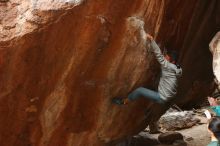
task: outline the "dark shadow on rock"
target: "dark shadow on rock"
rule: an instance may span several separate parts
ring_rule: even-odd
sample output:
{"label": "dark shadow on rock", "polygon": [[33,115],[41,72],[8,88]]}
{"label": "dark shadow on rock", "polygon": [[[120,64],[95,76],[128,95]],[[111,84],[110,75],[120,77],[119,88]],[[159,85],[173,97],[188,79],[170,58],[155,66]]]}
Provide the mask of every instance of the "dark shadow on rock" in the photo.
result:
{"label": "dark shadow on rock", "polygon": [[148,137],[139,136],[135,136],[131,138],[129,138],[126,140],[120,143],[115,145],[116,146],[155,146],[159,144],[159,141],[158,143],[157,139],[152,138]]}
{"label": "dark shadow on rock", "polygon": [[158,136],[158,139],[161,143],[166,144],[171,144],[175,142],[177,140],[183,140],[183,135],[181,133],[177,132],[165,132],[167,133],[163,133]]}

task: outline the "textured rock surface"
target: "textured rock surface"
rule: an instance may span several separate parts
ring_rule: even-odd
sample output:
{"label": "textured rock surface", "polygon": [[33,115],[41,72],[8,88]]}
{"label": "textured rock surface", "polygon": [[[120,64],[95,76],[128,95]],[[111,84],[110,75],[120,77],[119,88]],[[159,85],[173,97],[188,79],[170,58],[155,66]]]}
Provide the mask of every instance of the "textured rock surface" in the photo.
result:
{"label": "textured rock surface", "polygon": [[[90,145],[101,146],[111,144],[112,140],[117,140],[136,133],[143,129],[152,118],[158,117],[163,113],[158,106],[150,106],[149,102],[141,100],[126,107],[120,108],[111,104],[110,99],[116,96],[125,96],[132,90],[138,86],[156,87],[155,82],[159,72],[155,59],[145,48],[140,32],[143,28],[153,35],[162,46],[166,43],[170,43],[170,49],[175,49],[182,53],[180,62],[185,72],[179,95],[187,100],[179,100],[184,103],[195,98],[195,101],[207,94],[208,90],[201,90],[207,88],[212,77],[211,62],[211,55],[208,50],[208,44],[219,26],[219,4],[218,0],[211,1],[206,0],[202,1],[190,0],[183,1],[139,0],[116,0],[102,1],[80,0],[10,0],[8,1],[0,1],[0,107],[0,145],[5,146],[24,146],[29,145],[36,146],[40,145],[57,146],[81,146]],[[153,111],[145,120],[144,111],[147,107]]]}
{"label": "textured rock surface", "polygon": [[195,104],[199,104],[204,95],[210,95],[209,90],[210,82],[213,78],[212,63],[212,57],[210,51],[206,48],[214,36],[220,29],[220,4],[218,1],[214,1],[210,2],[205,0],[206,1],[201,1],[197,3],[194,10],[193,17],[188,30],[186,34],[184,42],[180,52],[181,56],[181,61],[183,66],[184,72],[179,93],[180,103],[184,104],[186,108]]}
{"label": "textured rock surface", "polygon": [[195,114],[191,111],[186,111],[178,112],[174,111],[172,112],[168,112],[166,113],[162,116],[161,117],[159,121],[159,124],[161,128],[168,131],[172,131],[173,129],[173,131],[181,129],[189,128],[195,125],[200,122],[200,120],[196,118]]}
{"label": "textured rock surface", "polygon": [[210,43],[209,45],[211,53],[213,54],[213,71],[217,81],[217,83],[219,87],[220,90],[220,30],[214,37]]}

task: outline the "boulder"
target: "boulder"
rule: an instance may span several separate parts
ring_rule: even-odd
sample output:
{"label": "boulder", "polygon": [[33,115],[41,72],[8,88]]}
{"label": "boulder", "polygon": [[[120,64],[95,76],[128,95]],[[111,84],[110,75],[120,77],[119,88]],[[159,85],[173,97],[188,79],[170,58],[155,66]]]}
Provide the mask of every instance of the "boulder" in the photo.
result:
{"label": "boulder", "polygon": [[159,144],[158,140],[151,137],[144,136],[140,136],[139,135],[135,136],[126,140],[123,142],[117,144],[114,146],[155,146]]}
{"label": "boulder", "polygon": [[167,132],[160,134],[158,137],[158,141],[159,139],[160,143],[165,144],[169,144],[178,143],[177,139],[178,140],[183,140],[183,135],[182,134],[178,132],[174,132],[170,131],[171,132]]}
{"label": "boulder", "polygon": [[168,111],[160,118],[159,123],[160,127],[165,130],[170,131],[178,130],[192,127],[193,126],[200,122],[200,120],[196,118],[196,117],[193,112],[194,111],[181,111],[183,112],[176,111],[170,112]]}
{"label": "boulder", "polygon": [[173,146],[187,146],[187,143],[183,140],[176,140],[175,142],[174,140]]}

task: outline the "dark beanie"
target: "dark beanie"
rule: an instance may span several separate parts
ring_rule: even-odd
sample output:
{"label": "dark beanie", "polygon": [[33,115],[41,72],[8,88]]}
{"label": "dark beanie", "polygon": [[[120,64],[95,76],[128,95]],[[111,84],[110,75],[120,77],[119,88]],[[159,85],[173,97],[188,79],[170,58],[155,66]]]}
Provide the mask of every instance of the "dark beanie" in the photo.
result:
{"label": "dark beanie", "polygon": [[213,98],[217,98],[220,97],[220,92],[216,91],[218,92],[215,91],[212,95]]}

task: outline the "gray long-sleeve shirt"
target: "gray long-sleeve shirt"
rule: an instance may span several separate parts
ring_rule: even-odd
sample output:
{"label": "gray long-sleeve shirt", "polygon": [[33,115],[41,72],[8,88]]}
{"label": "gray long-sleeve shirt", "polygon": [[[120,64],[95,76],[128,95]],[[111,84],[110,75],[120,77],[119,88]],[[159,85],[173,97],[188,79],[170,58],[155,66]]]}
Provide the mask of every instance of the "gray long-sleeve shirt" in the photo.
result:
{"label": "gray long-sleeve shirt", "polygon": [[159,93],[162,100],[167,101],[175,97],[177,92],[178,80],[178,79],[182,74],[182,69],[177,67],[175,64],[171,63],[164,58],[163,54],[162,54],[160,49],[156,43],[155,41],[151,41],[151,46],[152,50],[154,53],[157,59],[161,66],[161,71],[162,71],[159,83],[158,90]]}

